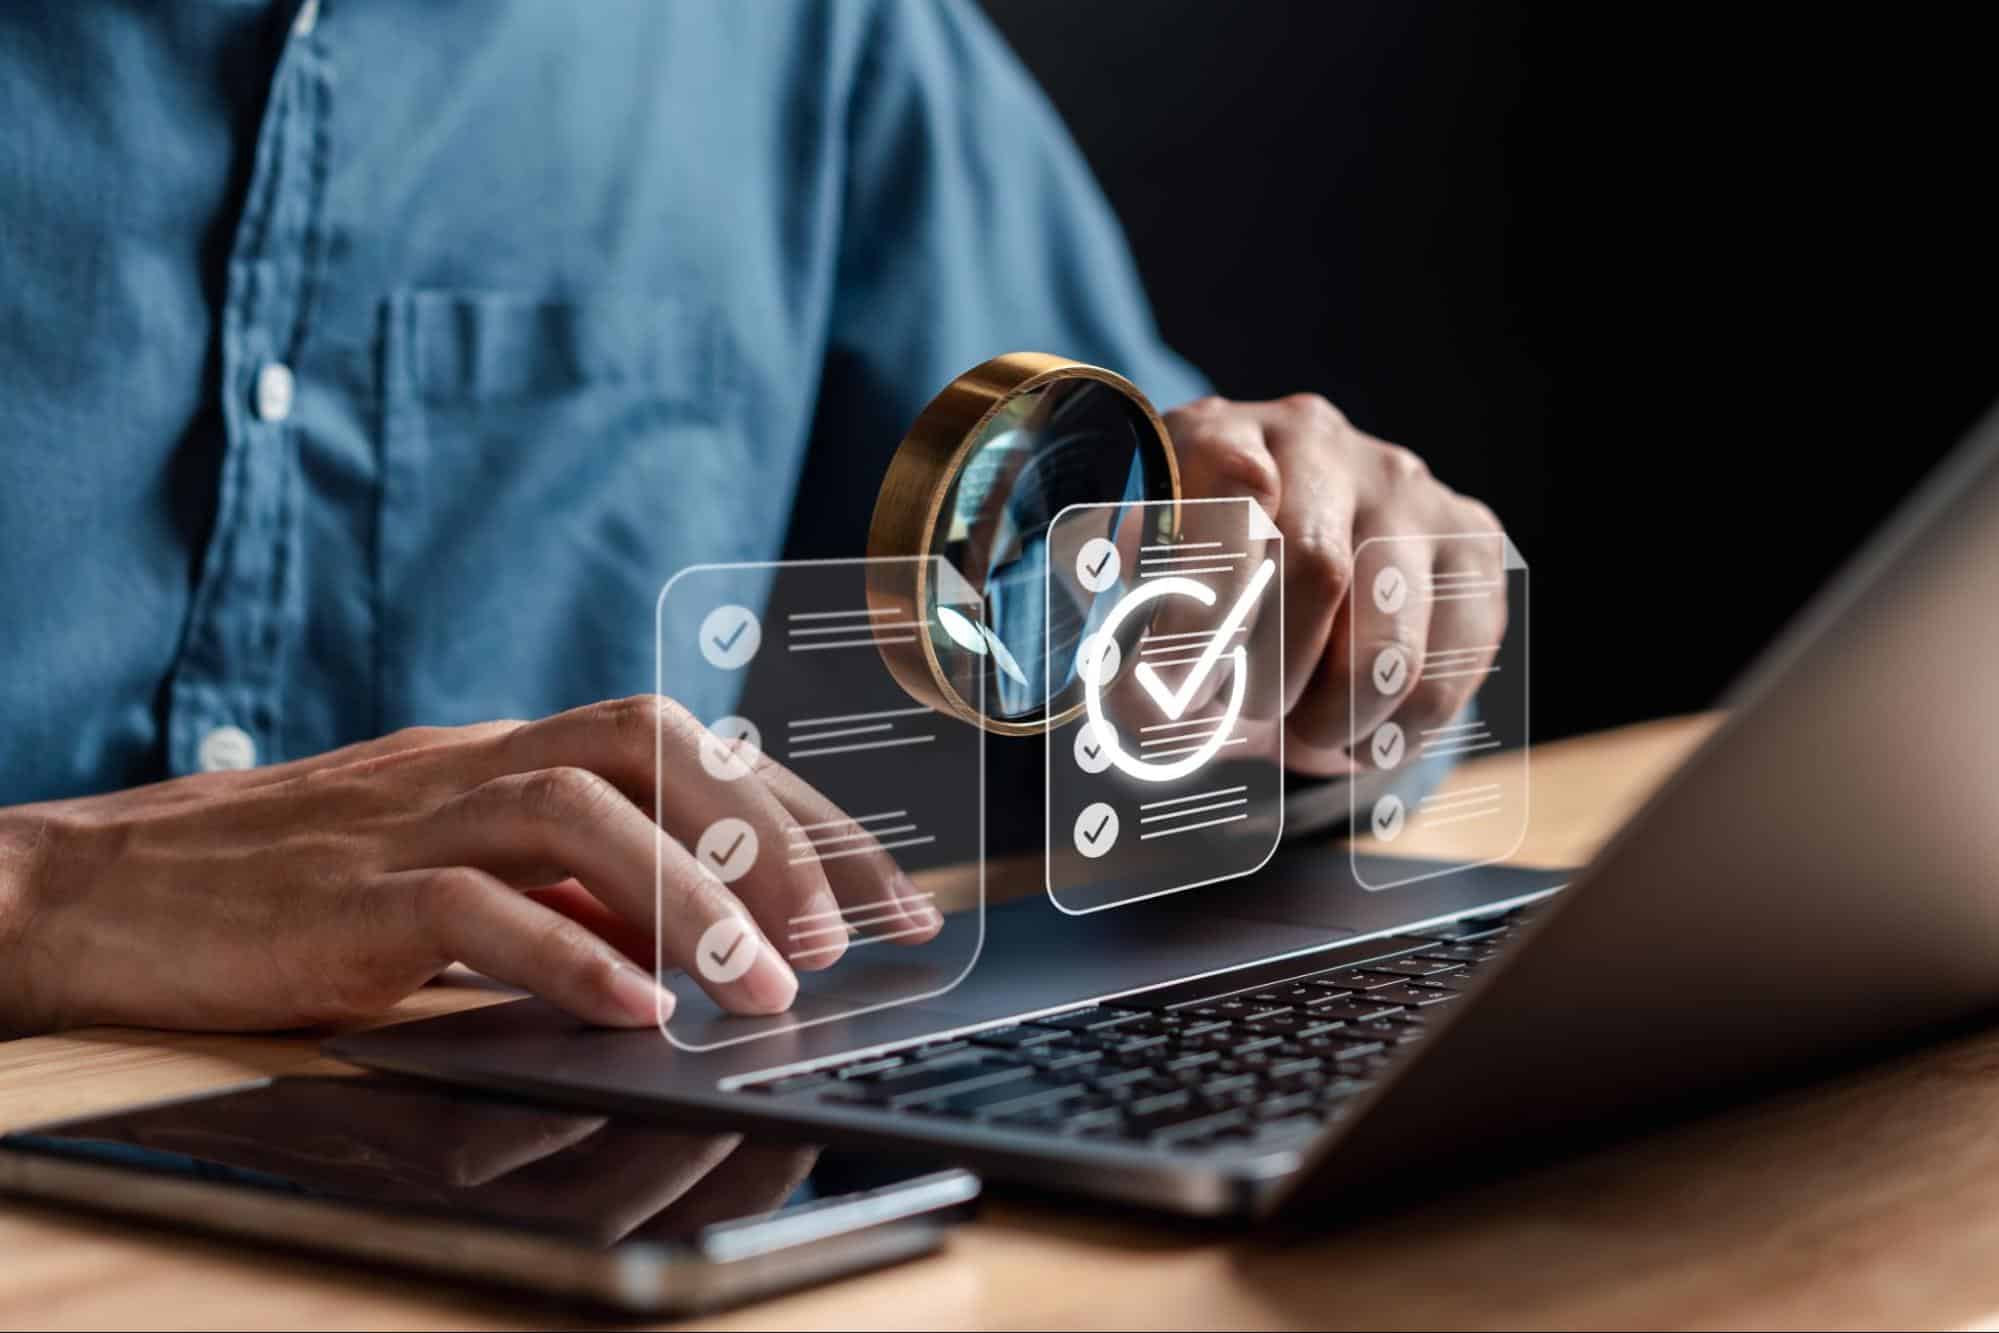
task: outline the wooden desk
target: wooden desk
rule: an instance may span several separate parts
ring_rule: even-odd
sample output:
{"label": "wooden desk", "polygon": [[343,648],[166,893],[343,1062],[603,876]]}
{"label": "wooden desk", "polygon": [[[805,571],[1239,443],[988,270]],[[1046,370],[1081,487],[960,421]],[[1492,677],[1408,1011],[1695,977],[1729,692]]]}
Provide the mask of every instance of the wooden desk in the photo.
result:
{"label": "wooden desk", "polygon": [[[1999,1031],[1917,1053],[1830,1083],[1432,1203],[1362,1227],[1280,1242],[1029,1200],[999,1199],[939,1257],[777,1300],[709,1322],[715,1327],[1368,1326],[1952,1326],[1999,1323]],[[0,1326],[412,1327],[545,1325],[555,1310],[447,1287],[0,1201]],[[0,1128],[283,1071],[325,1067],[309,1038],[190,1037],[105,1029],[0,1045]],[[1577,863],[1710,724],[1704,718],[1644,725],[1535,751],[1533,829],[1516,859],[1535,864]],[[490,993],[465,983],[431,988],[397,1011],[405,1018],[486,1000]],[[1446,855],[1469,845],[1425,846]]]}

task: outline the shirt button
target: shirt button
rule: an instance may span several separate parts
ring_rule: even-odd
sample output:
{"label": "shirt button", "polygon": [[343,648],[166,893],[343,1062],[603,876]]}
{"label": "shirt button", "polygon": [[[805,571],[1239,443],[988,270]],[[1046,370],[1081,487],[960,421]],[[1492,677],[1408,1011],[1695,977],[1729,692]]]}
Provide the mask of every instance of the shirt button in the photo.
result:
{"label": "shirt button", "polygon": [[198,762],[204,773],[247,769],[255,766],[257,757],[254,739],[241,728],[231,725],[223,725],[212,729],[203,736],[198,746]]}
{"label": "shirt button", "polygon": [[293,405],[295,389],[294,375],[290,368],[281,362],[272,362],[264,365],[258,372],[255,383],[255,410],[261,420],[271,423],[282,422],[288,417]]}

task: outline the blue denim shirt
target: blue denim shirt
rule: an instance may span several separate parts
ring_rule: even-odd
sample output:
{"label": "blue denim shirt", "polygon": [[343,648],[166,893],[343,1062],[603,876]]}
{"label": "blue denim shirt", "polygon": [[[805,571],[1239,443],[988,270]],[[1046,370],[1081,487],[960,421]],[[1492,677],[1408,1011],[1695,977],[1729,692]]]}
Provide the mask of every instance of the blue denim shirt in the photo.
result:
{"label": "blue denim shirt", "polygon": [[1203,391],[1199,377],[1159,342],[1116,222],[1049,106],[972,7],[891,0],[809,4],[453,0],[99,5],[58,0],[0,7],[0,737],[0,804],[110,789],[222,762],[294,758],[410,724],[535,715],[651,686],[651,603],[664,581],[689,562],[858,553],[874,486],[909,420],[951,376],[999,351],[1045,349],[1122,369],[1165,406]]}

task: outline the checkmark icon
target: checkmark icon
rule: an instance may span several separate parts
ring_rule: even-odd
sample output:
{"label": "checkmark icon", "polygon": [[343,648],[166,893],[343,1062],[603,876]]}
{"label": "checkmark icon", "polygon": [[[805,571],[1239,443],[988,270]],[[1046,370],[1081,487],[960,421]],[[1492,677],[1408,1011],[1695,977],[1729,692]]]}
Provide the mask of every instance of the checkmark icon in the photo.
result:
{"label": "checkmark icon", "polygon": [[1408,678],[1408,664],[1406,656],[1399,648],[1391,646],[1381,650],[1374,658],[1372,666],[1372,679],[1378,690],[1385,695],[1392,695],[1400,692]]}
{"label": "checkmark icon", "polygon": [[[1179,721],[1200,692],[1207,678],[1224,654],[1229,640],[1243,624],[1275,572],[1275,562],[1266,558],[1252,576],[1246,588],[1208,640],[1178,690],[1169,690],[1149,663],[1140,663],[1135,672],[1135,677],[1170,721]],[[1232,652],[1238,674],[1242,673],[1246,664],[1246,651],[1238,645]],[[1193,584],[1207,594],[1208,604],[1212,605],[1213,593],[1203,585]]]}
{"label": "checkmark icon", "polygon": [[1392,564],[1383,568],[1376,576],[1373,582],[1373,595],[1376,606],[1383,614],[1392,615],[1400,611],[1405,603],[1408,587],[1407,580],[1400,569]]}
{"label": "checkmark icon", "polygon": [[1103,802],[1094,802],[1080,812],[1073,827],[1073,840],[1076,850],[1086,858],[1098,858],[1109,852],[1118,840],[1120,824],[1115,808]]}
{"label": "checkmark icon", "polygon": [[758,940],[752,927],[740,917],[730,915],[717,920],[705,929],[696,945],[695,961],[703,978],[713,984],[725,984],[737,980],[750,970],[758,954]]}
{"label": "checkmark icon", "polygon": [[1406,749],[1406,739],[1402,728],[1394,722],[1388,722],[1377,729],[1373,735],[1371,746],[1372,755],[1377,767],[1383,769],[1392,769],[1401,762]]}
{"label": "checkmark icon", "polygon": [[1406,818],[1406,809],[1401,798],[1391,793],[1382,797],[1373,807],[1371,822],[1375,836],[1384,841],[1393,841],[1403,829]]}
{"label": "checkmark icon", "polygon": [[708,955],[718,969],[726,968],[729,961],[743,945],[746,937],[739,933],[725,951],[717,952],[711,950]]}
{"label": "checkmark icon", "polygon": [[707,613],[699,626],[697,644],[701,654],[709,664],[719,670],[737,670],[747,665],[756,655],[761,643],[761,626],[756,614],[747,606],[729,604],[716,607]]}
{"label": "checkmark icon", "polygon": [[754,827],[741,818],[727,817],[716,821],[703,832],[696,845],[696,855],[700,862],[723,883],[731,883],[745,875],[755,864],[758,853],[758,842]]}
{"label": "checkmark icon", "polygon": [[1074,738],[1073,752],[1076,765],[1085,773],[1094,774],[1102,772],[1111,765],[1108,749],[1093,725],[1086,721],[1078,728]]}
{"label": "checkmark icon", "polygon": [[1116,582],[1121,572],[1121,559],[1116,545],[1103,537],[1093,537],[1084,543],[1075,558],[1075,570],[1078,581],[1085,590],[1093,593],[1102,592]]}

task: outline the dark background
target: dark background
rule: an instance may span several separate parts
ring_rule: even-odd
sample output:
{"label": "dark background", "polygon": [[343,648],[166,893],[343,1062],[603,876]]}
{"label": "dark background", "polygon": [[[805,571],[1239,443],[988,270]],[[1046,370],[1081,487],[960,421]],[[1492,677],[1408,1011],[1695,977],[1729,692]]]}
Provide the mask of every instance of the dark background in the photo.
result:
{"label": "dark background", "polygon": [[1992,207],[1995,115],[1973,35],[1929,19],[1799,20],[1677,10],[1666,18],[1426,1],[986,0],[986,7],[1063,113],[1123,217],[1168,338],[1235,398],[1320,389],[1366,429],[1421,451],[1441,478],[1492,503],[1532,566],[1535,736],[1542,738],[1705,706],[1986,406],[1999,398],[1998,211]]}

